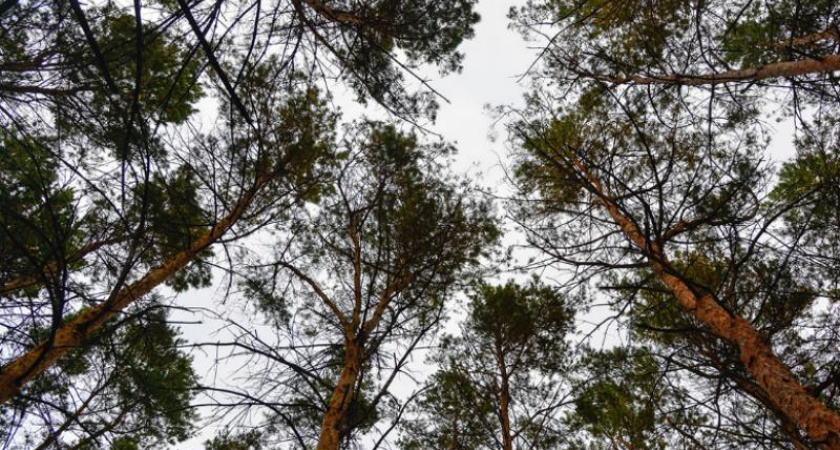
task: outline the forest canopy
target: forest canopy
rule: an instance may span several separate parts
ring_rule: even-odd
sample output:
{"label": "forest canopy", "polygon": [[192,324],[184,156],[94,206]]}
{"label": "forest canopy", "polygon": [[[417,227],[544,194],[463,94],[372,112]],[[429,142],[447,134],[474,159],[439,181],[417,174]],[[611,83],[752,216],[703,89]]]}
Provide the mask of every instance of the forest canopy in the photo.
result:
{"label": "forest canopy", "polygon": [[[489,0],[66,0],[0,0],[0,440],[3,449],[184,449],[227,450],[310,449],[584,450],[751,449],[840,450],[840,4],[831,0],[531,0],[506,3],[507,24],[481,21]],[[435,132],[435,121],[456,103],[435,82],[461,75],[484,31],[506,39],[505,26],[521,37],[532,62],[517,67],[499,53],[495,65],[522,102],[490,105],[493,130],[476,129],[465,116],[454,127],[499,138],[506,154],[466,146]],[[499,182],[461,167],[462,153],[471,152],[503,174]]]}

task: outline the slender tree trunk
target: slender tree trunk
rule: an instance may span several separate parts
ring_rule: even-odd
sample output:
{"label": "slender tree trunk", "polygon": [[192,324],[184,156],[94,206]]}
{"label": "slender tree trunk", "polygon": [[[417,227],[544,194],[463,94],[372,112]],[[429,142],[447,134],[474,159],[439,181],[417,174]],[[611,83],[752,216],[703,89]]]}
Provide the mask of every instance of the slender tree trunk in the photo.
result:
{"label": "slender tree trunk", "polygon": [[710,293],[699,293],[683,279],[675,275],[664,251],[659,243],[649,239],[603,190],[600,180],[591,174],[582,161],[576,159],[575,164],[587,179],[598,197],[598,201],[631,242],[644,253],[650,266],[661,282],[669,289],[680,304],[699,321],[704,324],[718,337],[734,345],[739,349],[740,359],[754,380],[777,410],[804,431],[810,439],[822,448],[833,450],[840,450],[840,416],[809,394],[785,364],[775,354],[769,342],[745,319],[729,312],[719,304]]}
{"label": "slender tree trunk", "polygon": [[346,347],[345,362],[332,395],[327,409],[323,416],[319,438],[316,450],[338,450],[340,446],[341,434],[341,427],[345,420],[355,393],[355,386],[361,367],[362,345],[351,341]]}
{"label": "slender tree trunk", "polygon": [[365,21],[363,18],[347,12],[335,9],[326,2],[319,0],[293,0],[297,2],[302,2],[309,6],[318,14],[324,18],[331,21],[347,25],[353,25],[357,26],[364,25]]}
{"label": "slender tree trunk", "polygon": [[767,64],[763,66],[740,69],[716,73],[691,75],[687,74],[679,74],[656,76],[634,75],[627,77],[618,77],[581,73],[581,76],[610,83],[619,84],[649,85],[656,84],[693,86],[714,85],[736,82],[750,82],[782,77],[788,77],[830,73],[840,70],[840,54],[830,54],[817,59],[809,58],[797,61],[787,61]]}
{"label": "slender tree trunk", "polygon": [[45,341],[11,361],[0,370],[0,403],[4,403],[19,393],[22,387],[40,375],[60,358],[79,348],[100,328],[139,298],[149,293],[180,270],[184,268],[200,253],[226,234],[247,210],[257,193],[272,178],[262,175],[240,198],[232,211],[207,232],[200,236],[186,249],[180,252],[161,266],[154,268],[142,278],[118,292],[107,301],[82,313],[74,319],[61,325],[55,333],[53,339]]}
{"label": "slender tree trunk", "polygon": [[501,337],[497,336],[495,345],[496,349],[496,356],[501,379],[499,394],[499,416],[501,427],[503,450],[513,450],[513,439],[511,427],[510,412],[510,397],[509,374],[505,359],[505,355],[500,341]]}
{"label": "slender tree trunk", "polygon": [[840,40],[840,34],[835,26],[820,32],[794,38],[788,40],[776,42],[774,45],[777,49],[782,49],[794,46],[803,46],[816,43],[825,40],[832,40],[836,41]]}
{"label": "slender tree trunk", "polygon": [[500,397],[500,417],[502,429],[502,434],[503,450],[513,450],[513,440],[511,427],[510,414],[509,410],[510,406],[510,398],[508,380],[506,376],[503,376]]}
{"label": "slender tree trunk", "polygon": [[452,427],[452,435],[451,440],[448,447],[449,450],[457,450],[460,448],[459,441],[460,437],[459,436],[459,424],[460,418],[458,413],[456,413],[453,418]]}

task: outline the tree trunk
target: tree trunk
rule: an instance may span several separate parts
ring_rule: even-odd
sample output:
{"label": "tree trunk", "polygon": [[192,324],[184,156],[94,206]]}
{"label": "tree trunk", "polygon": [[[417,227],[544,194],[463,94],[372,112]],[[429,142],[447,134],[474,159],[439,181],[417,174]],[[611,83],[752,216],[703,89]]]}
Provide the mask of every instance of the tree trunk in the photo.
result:
{"label": "tree trunk", "polygon": [[501,337],[497,335],[495,344],[497,362],[500,371],[501,379],[499,394],[499,417],[501,426],[503,450],[513,450],[513,438],[511,429],[510,412],[510,397],[509,374],[505,359],[505,355],[500,341]]}
{"label": "tree trunk", "polygon": [[756,383],[761,388],[777,410],[804,431],[813,442],[826,449],[840,450],[840,416],[809,394],[785,364],[775,354],[769,342],[744,318],[730,313],[718,303],[714,297],[708,293],[698,294],[686,281],[675,275],[665,253],[660,244],[647,238],[630,218],[622,212],[615,201],[603,191],[600,180],[591,174],[581,160],[574,162],[582,172],[599,198],[598,202],[604,207],[629,240],[645,254],[651,268],[663,284],[669,289],[680,304],[699,321],[704,324],[718,337],[734,345],[739,349],[740,359]]}
{"label": "tree trunk", "polygon": [[199,237],[186,249],[178,253],[164,264],[151,270],[142,278],[118,292],[107,301],[82,313],[71,321],[66,322],[56,330],[54,336],[14,359],[0,370],[0,403],[4,403],[19,393],[23,386],[41,374],[59,359],[82,346],[93,334],[137,299],[149,293],[177,272],[185,267],[200,253],[219,239],[231,228],[248,208],[259,190],[271,179],[267,176],[261,176],[249,190],[245,191],[231,212],[223,218],[210,230]]}
{"label": "tree trunk", "polygon": [[692,75],[688,74],[679,74],[656,76],[633,75],[628,77],[618,77],[580,73],[581,76],[610,83],[619,84],[649,85],[656,84],[692,86],[715,85],[736,82],[751,82],[775,78],[830,73],[840,70],[840,54],[830,54],[817,59],[808,58],[803,60],[772,63],[757,67],[733,70],[717,73]]}
{"label": "tree trunk", "polygon": [[347,345],[344,365],[330,399],[329,405],[322,419],[321,429],[317,446],[317,450],[338,450],[340,446],[341,434],[341,427],[345,423],[347,414],[355,393],[355,385],[361,368],[362,346],[354,341]]}
{"label": "tree trunk", "polygon": [[[780,422],[780,426],[789,437],[795,450],[808,450],[809,448],[804,441],[798,428],[790,421],[786,415],[778,411],[773,403],[767,397],[764,391],[759,388],[750,380],[745,379],[739,376],[733,376],[729,378],[743,391],[761,403],[767,408],[771,410]],[[719,367],[718,370],[722,371]]]}
{"label": "tree trunk", "polygon": [[511,428],[509,406],[510,408],[510,398],[508,381],[506,376],[503,376],[500,397],[500,417],[502,429],[502,436],[503,450],[513,450],[513,441]]}

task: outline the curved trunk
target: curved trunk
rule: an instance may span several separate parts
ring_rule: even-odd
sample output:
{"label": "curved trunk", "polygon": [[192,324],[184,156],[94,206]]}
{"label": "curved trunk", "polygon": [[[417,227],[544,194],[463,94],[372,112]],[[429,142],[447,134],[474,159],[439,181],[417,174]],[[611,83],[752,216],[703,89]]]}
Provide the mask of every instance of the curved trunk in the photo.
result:
{"label": "curved trunk", "polygon": [[598,201],[606,210],[625,235],[646,257],[650,266],[659,279],[671,292],[679,303],[700,322],[704,324],[718,337],[736,346],[740,354],[740,359],[753,379],[779,413],[805,432],[810,439],[823,449],[840,450],[840,416],[808,393],[791,371],[775,354],[769,342],[745,319],[726,310],[708,293],[699,294],[685,281],[673,273],[667,257],[660,244],[647,238],[631,218],[624,214],[613,199],[604,193],[599,179],[591,174],[581,160],[576,160],[575,164],[589,182],[598,197]]}
{"label": "curved trunk", "polygon": [[330,399],[327,409],[324,414],[321,425],[321,429],[317,446],[317,450],[338,450],[340,446],[342,424],[344,423],[355,393],[355,386],[361,367],[362,347],[354,343],[347,346],[344,365]]}
{"label": "curved trunk", "polygon": [[199,237],[186,249],[177,254],[161,266],[154,268],[142,278],[121,290],[105,302],[84,312],[72,320],[64,323],[55,332],[53,338],[45,341],[6,364],[0,371],[0,403],[6,402],[19,393],[22,387],[45,371],[60,358],[79,348],[100,328],[139,298],[149,293],[191,262],[200,253],[226,234],[246,211],[259,190],[263,186],[271,179],[267,176],[261,176],[249,190],[244,193],[230,213],[223,218],[211,229]]}

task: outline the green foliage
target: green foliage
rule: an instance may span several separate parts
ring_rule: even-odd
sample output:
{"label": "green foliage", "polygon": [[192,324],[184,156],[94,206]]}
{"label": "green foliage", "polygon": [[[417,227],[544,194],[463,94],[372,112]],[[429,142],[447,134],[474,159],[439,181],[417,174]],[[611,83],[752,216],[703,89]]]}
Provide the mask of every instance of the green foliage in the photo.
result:
{"label": "green foliage", "polygon": [[[165,309],[153,302],[144,306],[150,309],[137,311],[133,320],[122,326],[115,324],[102,329],[90,340],[89,345],[61,358],[53,369],[28,386],[26,391],[29,401],[36,407],[41,399],[69,410],[78,410],[78,417],[68,419],[80,423],[84,428],[80,431],[72,422],[68,432],[58,436],[59,442],[73,442],[73,432],[78,433],[77,443],[85,449],[98,448],[102,438],[90,440],[86,434],[101,434],[113,440],[113,450],[119,450],[163,448],[191,437],[197,416],[190,406],[197,377],[192,368],[192,360],[177,347],[185,343],[168,323]],[[49,329],[37,329],[32,339],[38,343],[49,333]],[[81,408],[79,403],[89,396],[90,403]],[[3,418],[13,413],[13,409],[3,409]],[[75,315],[68,315],[67,320],[71,320]]]}
{"label": "green foliage", "polygon": [[[500,234],[488,203],[473,198],[467,184],[447,177],[440,160],[454,151],[447,145],[421,146],[413,135],[399,133],[394,126],[368,122],[351,131],[344,160],[334,171],[334,186],[321,200],[322,209],[311,222],[299,224],[306,240],[302,242],[302,254],[319,264],[338,264],[329,266],[352,280],[354,267],[344,257],[353,254],[346,239],[349,226],[362,240],[362,257],[366,262],[362,276],[369,276],[376,281],[371,289],[382,289],[383,268],[394,276],[409,276],[413,281],[397,300],[409,302],[422,301],[425,310],[434,311],[452,286],[465,283],[458,274],[476,266]],[[364,294],[375,298],[379,293],[372,291]],[[338,248],[345,248],[345,254],[337,253]]]}
{"label": "green foliage", "polygon": [[261,450],[264,448],[262,444],[262,436],[260,432],[255,430],[239,433],[232,433],[227,431],[205,442],[205,450]]}
{"label": "green foliage", "polygon": [[[271,140],[268,147],[277,153],[266,153],[267,161],[258,161],[257,166],[273,167],[284,175],[284,182],[297,187],[300,200],[315,203],[320,201],[321,190],[329,188],[328,181],[324,180],[324,172],[336,165],[335,131],[338,114],[332,110],[329,101],[318,89],[309,86],[301,91],[292,93],[272,115]],[[311,185],[309,190],[302,189]]]}
{"label": "green foliage", "polygon": [[465,339],[477,339],[489,349],[496,346],[506,354],[516,355],[518,369],[526,371],[533,370],[549,373],[559,373],[568,363],[568,349],[565,343],[565,336],[573,330],[574,312],[565,297],[561,295],[553,288],[539,284],[535,279],[523,287],[511,281],[503,285],[496,286],[480,283],[471,297],[470,312]]}
{"label": "green foliage", "polygon": [[[134,197],[136,204],[130,212],[131,223],[145,223],[149,247],[143,254],[143,261],[152,266],[164,263],[178,253],[188,248],[199,237],[209,229],[208,219],[199,201],[199,181],[196,174],[185,166],[181,166],[166,177],[158,175],[153,182],[135,187]],[[176,292],[183,292],[192,287],[208,287],[211,281],[211,271],[204,263],[213,256],[212,250],[206,249],[192,261],[191,265],[166,281]]]}
{"label": "green foliage", "polygon": [[195,414],[189,407],[197,377],[192,368],[192,359],[177,348],[183,341],[167,322],[165,310],[157,309],[150,312],[140,320],[127,325],[124,339],[133,344],[129,352],[119,356],[117,386],[119,397],[133,401],[131,412],[135,417],[135,426],[143,430],[135,434],[140,442],[164,442],[173,443],[187,439],[195,427]]}
{"label": "green foliage", "polygon": [[82,244],[83,233],[77,220],[74,190],[59,180],[57,156],[49,151],[54,142],[42,137],[24,137],[2,131],[0,146],[0,251],[4,256],[0,266],[0,283],[26,276],[38,276],[42,267],[73,253]]}
{"label": "green foliage", "polygon": [[[770,64],[803,61],[836,53],[836,27],[839,10],[836,0],[776,0],[767,2],[715,0],[693,1],[666,0],[531,0],[524,6],[512,9],[511,17],[516,28],[536,40],[551,36],[539,65],[538,89],[547,88],[544,97],[554,98],[563,97],[564,103],[577,103],[588,90],[606,88],[605,96],[622,96],[626,92],[646,92],[650,103],[667,101],[695,119],[716,121],[716,117],[750,110],[760,105],[775,105],[762,112],[782,114],[811,105],[823,104],[831,98],[828,72],[792,77],[807,84],[808,88],[778,76],[772,82],[753,80],[750,71]],[[743,83],[744,89],[728,89],[721,84],[710,89],[709,76],[745,69],[741,76],[726,81],[727,86]],[[796,105],[774,103],[780,99],[771,87],[797,91]],[[651,85],[661,88],[648,90]]]}
{"label": "green foliage", "polygon": [[514,169],[514,174],[519,181],[521,191],[530,194],[537,194],[544,198],[551,199],[553,204],[558,205],[573,204],[580,201],[584,193],[581,181],[574,167],[574,159],[583,148],[589,149],[598,145],[587,142],[587,137],[592,136],[582,118],[571,114],[549,124],[537,134],[531,131],[542,126],[537,124],[522,125],[522,148],[530,156],[519,159]]}
{"label": "green foliage", "polygon": [[[371,165],[371,173],[390,178],[385,186],[371,211],[375,220],[372,225],[385,229],[382,237],[391,240],[395,261],[404,266],[408,273],[425,272],[430,262],[435,262],[436,277],[450,278],[462,268],[477,263],[485,250],[487,243],[495,241],[499,235],[496,225],[487,215],[488,205],[480,203],[471,204],[455,187],[427,172],[432,166],[422,167],[427,163],[423,154],[424,149],[418,145],[415,137],[400,134],[391,126],[371,129],[365,155]],[[450,152],[451,148],[439,147],[442,156]]]}
{"label": "green foliage", "polygon": [[135,439],[129,438],[117,438],[111,446],[111,450],[140,450],[139,444]]}
{"label": "green foliage", "polygon": [[[142,57],[142,71],[139,78],[140,90],[139,100],[141,109],[155,114],[158,121],[166,123],[183,123],[195,111],[194,104],[205,94],[196,79],[200,64],[200,60],[187,58],[188,51],[173,34],[157,32],[152,26],[144,25],[142,30],[143,41],[137,41],[137,30],[134,16],[113,11],[103,11],[102,16],[105,20],[101,24],[101,45],[112,76],[120,89],[121,98],[125,105],[131,105],[137,80],[137,59]],[[104,109],[108,107],[106,99],[96,99]]]}
{"label": "green foliage", "polygon": [[490,397],[481,392],[480,387],[466,374],[457,370],[442,369],[435,373],[429,381],[430,388],[423,396],[414,410],[418,415],[414,420],[404,421],[402,437],[399,443],[401,448],[407,450],[418,450],[432,448],[440,449],[463,450],[485,449],[494,448],[494,439],[491,433],[495,407]]}
{"label": "green foliage", "polygon": [[[460,70],[463,55],[456,50],[458,46],[473,35],[473,28],[480,18],[473,10],[476,0],[460,0],[444,2],[429,0],[378,0],[367,2],[329,2],[334,9],[346,12],[360,18],[362,23],[358,25],[345,24],[339,28],[343,37],[334,51],[344,69],[344,78],[359,94],[358,100],[364,102],[367,97],[380,103],[390,110],[411,117],[424,114],[432,114],[436,105],[432,98],[427,94],[415,95],[407,94],[403,89],[404,79],[403,66],[414,68],[424,64],[435,64],[442,73]],[[396,52],[404,52],[407,58],[406,62],[395,63],[394,56]]]}
{"label": "green foliage", "polygon": [[806,134],[799,140],[798,145],[801,150],[795,159],[784,164],[779,173],[779,181],[770,195],[773,204],[786,208],[784,217],[786,234],[799,240],[816,258],[810,266],[829,288],[837,289],[840,278],[840,265],[832,259],[840,256],[840,222],[838,214],[840,207],[840,154],[837,143],[836,121],[831,120],[823,124],[817,124],[816,132]]}
{"label": "green foliage", "polygon": [[[222,139],[212,138],[204,144],[213,149],[214,153],[223,154],[229,169],[243,179],[256,179],[262,176],[277,175],[267,190],[293,194],[298,203],[307,202],[318,203],[322,190],[331,188],[327,175],[337,164],[335,136],[339,114],[331,108],[330,97],[306,81],[298,74],[292,74],[287,81],[290,85],[285,89],[278,89],[277,84],[281,82],[272,78],[277,60],[270,58],[265,62],[249,69],[249,77],[244,79],[240,88],[244,96],[261,99],[254,106],[251,117],[261,125],[256,130],[247,125],[242,117],[235,114],[224,120]],[[222,110],[234,110],[226,101],[222,106]]]}
{"label": "green foliage", "polygon": [[729,63],[745,66],[756,66],[788,59],[799,59],[799,52],[831,52],[831,42],[811,42],[801,45],[791,45],[794,39],[822,32],[833,27],[839,10],[836,2],[829,0],[801,1],[789,0],[771,2],[763,4],[755,3],[747,6],[732,24],[731,28],[722,41],[723,55]]}
{"label": "green foliage", "polygon": [[657,410],[664,394],[660,378],[659,368],[653,359],[642,350],[634,351],[619,348],[613,350],[590,354],[582,364],[590,374],[590,380],[577,395],[574,413],[569,417],[570,427],[574,429],[584,428],[599,440],[610,443],[617,448],[651,450],[668,448],[667,442],[657,435],[657,427],[661,418]]}
{"label": "green foliage", "polygon": [[[75,84],[86,87],[82,95],[86,104],[84,108],[60,108],[55,111],[59,126],[67,137],[71,136],[112,149],[116,158],[123,161],[131,160],[138,148],[162,155],[166,151],[153,136],[149,127],[170,124],[182,124],[196,111],[194,106],[205,94],[197,79],[201,64],[200,60],[188,58],[189,52],[173,34],[157,31],[153,25],[142,24],[142,41],[138,41],[135,17],[110,5],[105,7],[95,16],[101,19],[93,25],[104,60],[114,84],[108,85],[100,74],[102,67],[92,64],[84,70],[70,72],[69,79]],[[88,48],[87,42],[78,42],[80,48]],[[83,57],[94,59],[92,54]]]}
{"label": "green foliage", "polygon": [[[566,297],[533,279],[526,285],[518,285],[512,281],[498,286],[480,283],[474,287],[466,320],[461,326],[462,336],[444,336],[440,351],[433,359],[442,367],[429,381],[429,390],[424,394],[415,410],[415,418],[405,425],[401,446],[409,450],[423,448],[490,449],[501,441],[500,421],[503,395],[509,396],[504,402],[517,407],[508,406],[515,440],[538,449],[556,448],[562,438],[558,436],[556,407],[558,393],[557,377],[565,375],[571,360],[565,337],[573,330],[574,312]],[[507,393],[502,391],[502,386],[508,386]]]}
{"label": "green foliage", "polygon": [[[334,393],[339,374],[347,364],[360,365],[352,398],[337,427],[342,438],[354,443],[384,419],[397,413],[397,399],[391,396],[390,361],[400,361],[438,328],[444,304],[480,270],[480,262],[489,254],[500,233],[489,202],[477,197],[468,183],[449,174],[446,166],[453,147],[442,143],[423,145],[414,134],[400,132],[395,126],[376,122],[363,122],[347,126],[318,205],[299,210],[299,216],[278,231],[293,236],[288,242],[279,241],[276,252],[277,263],[255,263],[242,286],[259,308],[282,333],[291,333],[301,342],[299,351],[281,353],[306,369],[276,376],[289,376],[281,395],[289,411],[270,416],[279,429],[277,439],[315,436],[324,416],[325,405]],[[357,354],[361,360],[347,358]]]}
{"label": "green foliage", "polygon": [[[571,448],[662,449],[666,448],[803,447],[814,445],[786,413],[778,409],[780,393],[761,387],[766,381],[746,358],[748,344],[719,329],[721,321],[709,320],[702,301],[695,312],[690,309],[690,294],[718,303],[720,315],[746,319],[733,329],[754,329],[776,359],[789,369],[808,392],[836,410],[836,354],[826,349],[836,344],[838,273],[837,120],[832,117],[836,100],[832,73],[801,62],[837,56],[837,1],[591,1],[535,0],[511,12],[516,26],[527,35],[548,41],[534,71],[534,90],[510,129],[518,149],[514,170],[521,196],[510,203],[531,244],[547,259],[533,258],[575,277],[569,283],[596,284],[616,315],[598,325],[615,324],[628,349],[599,352],[579,362],[579,396],[567,426],[581,431]],[[773,136],[761,117],[784,118],[788,113],[796,124],[797,158],[783,165],[775,180],[768,145]]]}
{"label": "green foliage", "polygon": [[661,58],[669,39],[683,27],[689,25],[692,8],[692,2],[676,0],[635,0],[625,1],[603,0],[571,1],[553,0],[539,6],[548,9],[555,20],[572,21],[586,33],[586,37],[596,42],[604,42],[607,52],[623,53],[621,63],[643,64],[647,61]]}
{"label": "green foliage", "polygon": [[[320,219],[300,226],[313,234],[347,227],[338,210],[313,206],[321,201],[338,205],[340,176],[355,149],[336,154],[335,132],[337,116],[330,101],[312,86],[325,78],[343,78],[365,99],[373,99],[399,115],[415,117],[434,110],[430,94],[405,92],[407,73],[429,63],[445,73],[460,70],[462,57],[456,48],[473,34],[475,0],[330,2],[326,12],[305,1],[289,5],[230,2],[210,12],[202,3],[189,6],[234,88],[216,91],[224,77],[211,61],[185,25],[185,14],[174,1],[76,3],[21,0],[5,12],[0,29],[0,95],[4,102],[0,151],[0,283],[44,273],[44,265],[57,261],[56,281],[8,294],[11,319],[3,323],[4,364],[92,306],[114,298],[151,269],[165,267],[232,210],[252,199],[234,229],[236,239],[277,224],[269,233],[283,234],[285,224],[317,210]],[[108,441],[114,449],[153,448],[184,439],[192,432],[191,388],[195,381],[189,358],[177,349],[183,343],[161,313],[138,311],[136,301],[88,339],[85,346],[62,358],[27,387],[26,395],[3,420],[12,430],[18,412],[27,445],[33,435],[31,427],[79,407],[86,410],[59,436],[59,447],[100,448]],[[366,264],[371,299],[396,275],[423,282],[399,292],[400,308],[420,305],[417,315],[389,327],[432,326],[445,298],[474,268],[500,234],[487,202],[474,200],[465,184],[427,171],[436,164],[424,153],[451,154],[449,146],[423,146],[414,138],[379,123],[359,132],[368,147],[355,154],[367,165],[348,187],[369,197],[360,203],[370,220],[353,210],[364,238],[381,233],[365,250],[365,257],[380,254],[391,272]],[[213,251],[208,248],[189,256],[189,265],[165,281],[175,293],[210,286]],[[278,295],[270,274],[256,273],[243,284],[262,309],[285,323],[289,295]],[[379,420],[375,378],[362,383],[346,426],[366,430]],[[218,124],[205,136],[189,122],[205,93],[222,103]],[[242,445],[223,439],[215,444],[221,448],[258,448],[256,438],[245,436]],[[64,268],[61,260],[94,242],[103,244]],[[238,111],[229,114],[231,98],[246,104],[248,125]],[[321,261],[328,247],[311,243]],[[368,180],[383,181],[380,188],[368,190]],[[332,16],[332,8],[353,20]],[[79,405],[94,392],[89,405]]]}
{"label": "green foliage", "polygon": [[[783,260],[756,258],[735,269],[720,249],[702,247],[688,254],[676,254],[672,260],[673,268],[700,291],[713,294],[721,304],[734,313],[749,320],[770,339],[775,338],[777,333],[783,333],[784,339],[792,339],[794,335],[784,333],[790,327],[808,316],[808,312],[816,298],[816,294],[793,268],[787,266]],[[638,336],[669,346],[696,346],[699,350],[710,343],[701,330],[701,326],[674,300],[672,296],[658,280],[645,283],[640,280],[651,280],[648,271],[642,271],[637,278],[625,280],[622,285],[639,287],[640,293],[629,314],[639,326]],[[663,333],[649,330],[665,330],[669,329],[682,330],[682,333]]]}

